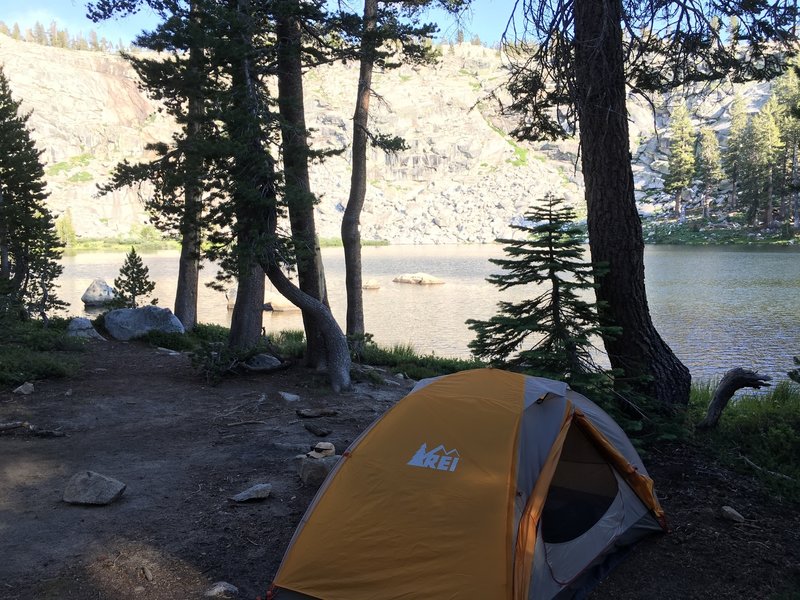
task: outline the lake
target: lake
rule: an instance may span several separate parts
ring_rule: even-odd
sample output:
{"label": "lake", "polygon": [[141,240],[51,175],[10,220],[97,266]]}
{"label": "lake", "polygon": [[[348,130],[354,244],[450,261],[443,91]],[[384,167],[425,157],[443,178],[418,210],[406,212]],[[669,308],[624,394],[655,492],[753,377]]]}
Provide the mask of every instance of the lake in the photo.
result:
{"label": "lake", "polygon": [[[658,331],[697,379],[718,378],[729,369],[741,365],[782,379],[792,366],[792,357],[800,354],[800,248],[647,246],[645,254],[646,282],[650,309]],[[498,270],[488,259],[502,256],[501,246],[480,246],[400,246],[368,247],[363,249],[363,280],[378,279],[381,289],[364,291],[366,328],[379,344],[410,343],[420,352],[446,356],[469,357],[467,346],[473,335],[464,323],[468,318],[485,319],[494,314],[498,300],[516,301],[533,295],[531,289],[518,289],[501,294],[484,279]],[[59,296],[71,305],[70,314],[84,315],[80,297],[94,278],[103,278],[111,285],[125,259],[125,253],[84,253],[64,257]],[[141,255],[157,285],[155,294],[160,306],[173,308],[177,269],[177,251],[163,251]],[[345,321],[344,261],[342,248],[325,248],[323,252],[331,306],[340,324]],[[230,316],[225,295],[202,285],[199,294],[199,321],[229,325]],[[303,328],[299,313],[264,312],[264,325],[267,331]],[[421,286],[395,283],[391,280],[401,273],[424,271],[445,280],[445,285]],[[203,283],[214,280],[214,265],[208,265],[201,273]]]}

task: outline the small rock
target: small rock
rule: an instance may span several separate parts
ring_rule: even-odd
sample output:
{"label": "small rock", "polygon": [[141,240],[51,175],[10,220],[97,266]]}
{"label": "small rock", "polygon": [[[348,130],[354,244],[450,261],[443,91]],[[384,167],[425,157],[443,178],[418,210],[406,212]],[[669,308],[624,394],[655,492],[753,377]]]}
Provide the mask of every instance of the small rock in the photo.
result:
{"label": "small rock", "polygon": [[402,274],[394,278],[393,281],[399,283],[404,283],[420,285],[432,285],[445,284],[444,280],[423,272],[416,273],[408,273]]}
{"label": "small rock", "polygon": [[289,402],[296,402],[302,398],[298,395],[283,391],[279,391],[278,394],[284,401]]}
{"label": "small rock", "polygon": [[362,284],[362,289],[367,290],[375,290],[380,289],[380,282],[376,279],[370,279]]}
{"label": "small rock", "polygon": [[313,486],[317,487],[321,485],[341,457],[339,455],[329,456],[320,459],[316,459],[300,455],[298,463],[298,472],[301,479],[305,485]]}
{"label": "small rock", "polygon": [[140,594],[145,592],[145,588],[142,586],[137,586],[133,588],[133,592],[136,594]]}
{"label": "small rock", "polygon": [[34,386],[31,382],[26,382],[21,385],[12,391],[14,394],[29,395],[34,392]]}
{"label": "small rock", "polygon": [[299,409],[295,411],[297,415],[303,418],[317,418],[325,416],[333,416],[338,415],[338,411],[333,409],[323,408],[316,409]]}
{"label": "small rock", "polygon": [[144,565],[142,567],[142,572],[144,576],[147,581],[151,582],[155,579],[151,571],[148,566]]}
{"label": "small rock", "polygon": [[306,454],[309,458],[319,459],[335,455],[335,447],[333,443],[327,442],[319,442],[313,446],[311,451]]}
{"label": "small rock", "polygon": [[63,394],[67,397],[71,397],[73,394],[73,390],[70,388]]}
{"label": "small rock", "polygon": [[325,437],[332,433],[332,430],[325,428],[319,427],[311,423],[305,423],[304,428],[310,432],[318,437]]}
{"label": "small rock", "polygon": [[237,502],[244,502],[254,500],[262,500],[270,496],[272,488],[272,484],[257,484],[229,498],[231,500]]}
{"label": "small rock", "polygon": [[722,516],[726,519],[737,523],[741,523],[745,522],[745,518],[736,510],[729,506],[722,506],[721,511]]}
{"label": "small rock", "polygon": [[83,471],[74,475],[69,481],[64,491],[63,500],[71,504],[106,505],[120,499],[126,488],[126,484],[107,476],[91,471]]}
{"label": "small rock", "polygon": [[211,588],[205,592],[204,597],[225,597],[229,595],[237,595],[239,591],[237,587],[227,582],[220,581],[213,584]]}

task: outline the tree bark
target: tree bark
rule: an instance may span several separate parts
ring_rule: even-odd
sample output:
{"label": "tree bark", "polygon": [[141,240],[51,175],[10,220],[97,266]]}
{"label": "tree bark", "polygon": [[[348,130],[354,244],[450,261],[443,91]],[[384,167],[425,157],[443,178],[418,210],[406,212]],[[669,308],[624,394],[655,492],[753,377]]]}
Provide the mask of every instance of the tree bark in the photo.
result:
{"label": "tree bark", "polygon": [[696,427],[700,429],[710,429],[716,427],[724,409],[735,392],[745,387],[757,389],[770,385],[771,376],[760,375],[756,372],[748,369],[738,367],[728,371],[718,385],[709,404],[706,416]]}
{"label": "tree bark", "polygon": [[294,286],[281,270],[274,260],[269,258],[261,263],[270,281],[278,291],[294,304],[314,317],[317,326],[322,333],[325,344],[327,368],[332,389],[337,393],[350,388],[351,383],[350,376],[351,360],[346,338],[331,312],[329,308],[320,301],[303,292],[298,287]]}
{"label": "tree bark", "polygon": [[[202,210],[202,189],[199,159],[194,151],[194,147],[198,142],[202,127],[201,121],[204,113],[201,88],[197,86],[190,93],[188,100],[188,118],[186,133],[188,143],[187,172],[184,187],[184,208],[181,223],[181,247],[174,313],[187,331],[191,331],[197,325],[197,308],[200,261],[200,218]],[[189,67],[193,81],[199,81],[203,70],[203,50],[194,46],[189,50]],[[196,23],[198,19],[196,0],[190,4],[190,19]]]}
{"label": "tree bark", "polygon": [[243,269],[239,274],[236,300],[232,314],[228,345],[232,348],[241,349],[253,348],[259,341],[262,333],[265,284],[264,272],[259,264],[253,264],[248,268]]}
{"label": "tree bark", "polygon": [[593,262],[607,263],[609,273],[601,278],[596,292],[598,301],[605,303],[602,313],[606,321],[622,328],[621,335],[603,340],[613,368],[623,369],[625,380],[635,389],[657,400],[666,407],[687,404],[689,396],[691,377],[689,371],[677,358],[655,329],[649,313],[644,280],[644,245],[639,215],[636,209],[629,143],[621,24],[622,8],[620,0],[574,0],[576,48],[576,76],[582,164],[586,193],[590,247]]}
{"label": "tree bark", "polygon": [[[322,258],[315,226],[314,207],[314,196],[311,191],[308,166],[309,151],[304,111],[301,48],[301,25],[296,13],[300,8],[298,0],[278,2],[276,13],[278,48],[277,58],[278,70],[278,103],[280,112],[285,186],[285,196],[287,201],[297,266],[299,286],[302,291],[328,305]],[[322,369],[325,365],[325,345],[315,319],[308,310],[303,310],[302,314],[307,343],[305,360],[308,366]]]}
{"label": "tree bark", "polygon": [[[327,306],[292,284],[281,270],[275,243],[277,224],[277,191],[274,161],[264,143],[260,122],[255,74],[248,56],[243,56],[232,74],[232,83],[235,90],[234,97],[242,113],[248,115],[249,126],[240,131],[236,130],[237,134],[243,137],[241,141],[246,155],[237,157],[238,178],[237,185],[252,185],[258,189],[260,202],[258,206],[233,198],[237,208],[237,225],[247,238],[240,240],[240,247],[256,260],[260,266],[252,266],[261,276],[261,283],[265,272],[277,291],[303,310],[311,314],[323,336],[326,352],[328,372],[332,387],[337,392],[350,387],[350,357],[345,337]],[[241,17],[246,19],[248,0],[234,0]],[[244,46],[250,46],[252,39],[244,39]],[[238,307],[241,293],[241,287],[235,303]],[[263,304],[263,287],[260,299]],[[244,245],[252,240],[252,245]]]}
{"label": "tree bark", "polygon": [[365,331],[362,284],[362,268],[360,226],[360,216],[365,202],[367,173],[368,122],[371,85],[375,56],[375,43],[374,34],[377,23],[378,0],[365,0],[364,8],[359,77],[355,110],[353,120],[353,132],[351,178],[350,192],[342,223],[341,230],[345,259],[347,304],[346,317],[346,333],[359,351]]}

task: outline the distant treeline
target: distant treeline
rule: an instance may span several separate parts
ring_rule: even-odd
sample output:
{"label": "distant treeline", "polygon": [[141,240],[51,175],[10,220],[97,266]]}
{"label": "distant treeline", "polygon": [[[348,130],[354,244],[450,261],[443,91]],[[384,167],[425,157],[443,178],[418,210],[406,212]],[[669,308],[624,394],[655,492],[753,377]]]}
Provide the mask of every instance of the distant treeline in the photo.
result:
{"label": "distant treeline", "polygon": [[74,36],[70,34],[66,28],[59,29],[55,21],[51,22],[47,29],[42,23],[37,21],[32,28],[26,28],[23,32],[16,21],[10,28],[5,22],[0,21],[0,33],[10,37],[16,40],[35,43],[42,45],[67,49],[109,52],[124,50],[129,48],[120,40],[115,44],[104,37],[99,37],[94,30],[90,30],[86,36],[81,32]]}

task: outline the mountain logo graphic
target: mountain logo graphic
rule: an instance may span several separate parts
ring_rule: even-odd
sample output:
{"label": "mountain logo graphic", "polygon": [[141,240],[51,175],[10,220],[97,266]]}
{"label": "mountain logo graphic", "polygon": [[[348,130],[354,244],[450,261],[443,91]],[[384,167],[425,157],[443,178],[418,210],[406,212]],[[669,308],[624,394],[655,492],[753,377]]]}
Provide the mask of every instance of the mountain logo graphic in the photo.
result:
{"label": "mountain logo graphic", "polygon": [[427,443],[423,443],[411,459],[407,464],[411,466],[433,469],[452,472],[456,470],[460,459],[459,453],[456,449],[448,450],[441,444],[431,450],[427,450]]}

